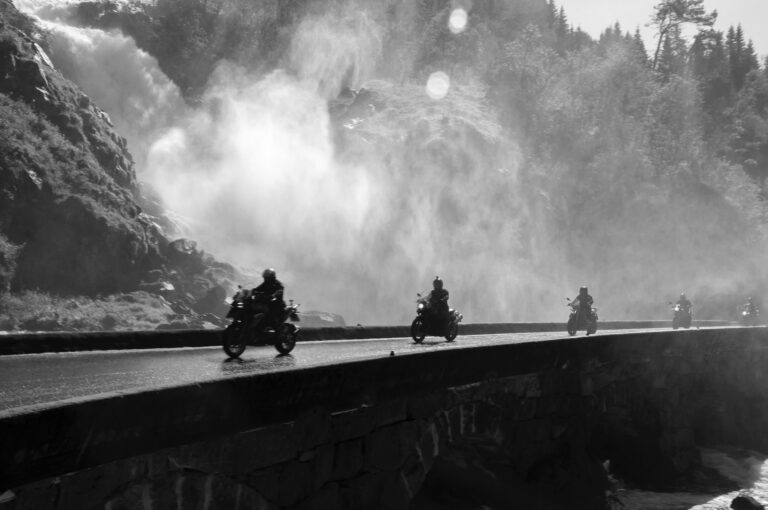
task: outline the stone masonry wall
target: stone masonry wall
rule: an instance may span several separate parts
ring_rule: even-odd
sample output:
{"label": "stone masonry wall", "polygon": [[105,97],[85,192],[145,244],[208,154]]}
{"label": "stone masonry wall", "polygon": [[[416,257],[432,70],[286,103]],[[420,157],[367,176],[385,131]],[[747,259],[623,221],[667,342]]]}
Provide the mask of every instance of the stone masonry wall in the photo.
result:
{"label": "stone masonry wall", "polygon": [[[435,463],[447,450],[466,447],[504,466],[521,484],[550,493],[581,494],[572,508],[603,508],[607,477],[601,463],[608,458],[619,477],[650,486],[695,470],[700,463],[696,446],[726,442],[736,446],[768,450],[768,439],[763,432],[768,424],[765,329],[745,333],[673,334],[650,337],[598,337],[582,344],[565,344],[536,359],[509,359],[510,364],[535,367],[537,371],[499,377],[492,371],[476,383],[428,392],[415,391],[398,399],[364,403],[353,409],[332,412],[321,407],[307,410],[296,420],[134,457],[18,487],[0,497],[0,510],[43,509],[270,509],[407,509]],[[529,344],[526,352],[537,352],[538,346]],[[732,416],[750,418],[740,423]]]}

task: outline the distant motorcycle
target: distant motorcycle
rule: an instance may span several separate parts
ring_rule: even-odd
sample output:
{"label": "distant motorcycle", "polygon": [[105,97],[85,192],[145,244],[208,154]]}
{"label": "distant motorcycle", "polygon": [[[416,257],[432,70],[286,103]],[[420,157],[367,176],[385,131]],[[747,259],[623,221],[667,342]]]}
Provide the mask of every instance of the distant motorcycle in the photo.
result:
{"label": "distant motorcycle", "polygon": [[759,309],[750,310],[749,308],[745,307],[741,313],[740,321],[743,326],[754,326],[758,325],[759,315]]}
{"label": "distant motorcycle", "polygon": [[300,321],[297,312],[299,305],[291,301],[280,314],[280,324],[269,324],[266,308],[270,300],[271,296],[261,293],[256,293],[240,289],[233,299],[227,317],[233,320],[223,332],[223,350],[230,358],[238,358],[245,350],[247,344],[256,345],[272,345],[282,354],[289,354],[295,346],[297,339],[299,327],[289,321]]}
{"label": "distant motorcycle", "polygon": [[692,314],[689,308],[687,311],[684,307],[679,304],[674,304],[673,309],[673,318],[672,325],[673,329],[683,328],[687,329],[690,328],[692,321]]}
{"label": "distant motorcycle", "polygon": [[597,330],[598,317],[596,308],[590,308],[589,312],[585,314],[582,310],[578,298],[572,301],[567,299],[571,312],[567,324],[567,331],[570,336],[574,336],[579,329],[585,329],[587,335],[595,334]]}
{"label": "distant motorcycle", "polygon": [[431,311],[428,300],[417,293],[417,315],[411,326],[411,336],[416,343],[420,343],[424,340],[426,336],[444,336],[448,342],[452,342],[458,335],[459,324],[464,316],[454,309],[450,309],[448,315],[447,320],[439,318]]}

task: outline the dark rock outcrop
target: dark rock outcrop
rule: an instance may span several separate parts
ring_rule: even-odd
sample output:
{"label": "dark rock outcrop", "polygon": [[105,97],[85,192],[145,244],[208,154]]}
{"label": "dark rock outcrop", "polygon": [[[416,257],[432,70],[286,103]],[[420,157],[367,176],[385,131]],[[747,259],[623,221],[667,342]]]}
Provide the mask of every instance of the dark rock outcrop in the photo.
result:
{"label": "dark rock outcrop", "polygon": [[[97,295],[142,289],[162,295],[185,311],[218,286],[229,287],[236,274],[235,269],[198,250],[194,241],[184,239],[171,242],[164,236],[161,206],[153,198],[143,199],[144,188],[139,185],[125,139],[115,132],[108,115],[55,69],[37,40],[35,23],[17,10],[9,0],[0,0],[0,233],[5,248],[0,256],[0,289],[22,290],[33,289],[61,294]],[[203,303],[204,313],[220,312]],[[150,215],[143,211],[142,204],[150,204]]]}
{"label": "dark rock outcrop", "polygon": [[132,161],[124,139],[115,132],[107,115],[56,70],[30,32],[34,25],[5,0],[0,0],[0,158],[0,229],[10,242],[21,247],[12,284],[15,289],[36,289],[90,294],[124,290],[135,286],[139,275],[160,264],[165,240],[150,217],[143,214],[137,202],[137,183]]}
{"label": "dark rock outcrop", "polygon": [[737,510],[763,510],[765,507],[752,497],[748,495],[738,495],[731,503],[730,508]]}

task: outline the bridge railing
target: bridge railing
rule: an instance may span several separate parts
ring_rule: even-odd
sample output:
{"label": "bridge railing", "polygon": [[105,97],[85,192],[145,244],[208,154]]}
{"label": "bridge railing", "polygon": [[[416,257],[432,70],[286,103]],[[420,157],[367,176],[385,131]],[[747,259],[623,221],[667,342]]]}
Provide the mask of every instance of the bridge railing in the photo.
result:
{"label": "bridge railing", "polygon": [[[220,330],[148,330],[123,332],[69,332],[25,333],[0,335],[0,355],[29,354],[52,352],[140,349],[161,349],[191,347],[209,347],[221,345]],[[364,339],[401,338],[410,337],[410,326],[351,326],[347,327],[310,327],[301,329],[299,341],[349,340]],[[506,334],[540,332],[565,332],[565,323],[476,323],[460,325],[460,335]],[[648,321],[606,321],[599,324],[599,330],[642,329],[667,328],[671,326],[671,321]],[[729,325],[728,321],[694,321],[693,327],[715,327]]]}

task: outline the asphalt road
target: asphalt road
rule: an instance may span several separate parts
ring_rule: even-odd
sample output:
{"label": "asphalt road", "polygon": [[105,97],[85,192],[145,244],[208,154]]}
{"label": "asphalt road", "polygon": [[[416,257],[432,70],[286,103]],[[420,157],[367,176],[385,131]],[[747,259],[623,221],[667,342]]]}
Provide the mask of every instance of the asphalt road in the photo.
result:
{"label": "asphalt road", "polygon": [[[63,404],[70,400],[117,392],[127,393],[152,388],[159,388],[264,372],[276,372],[361,359],[389,356],[392,351],[397,355],[406,355],[446,349],[460,349],[495,343],[515,343],[568,338],[565,332],[556,333],[523,333],[496,335],[460,336],[454,343],[448,343],[438,338],[428,338],[421,344],[415,344],[411,339],[395,338],[372,340],[348,340],[299,343],[290,356],[279,356],[273,347],[249,347],[239,360],[228,360],[220,348],[201,348],[133,350],[71,353],[58,353],[0,356],[0,416],[27,412],[37,408]],[[650,330],[611,330],[597,334],[617,334]],[[585,335],[580,332],[574,341]]]}

